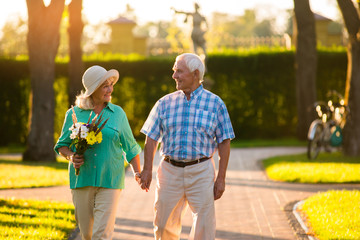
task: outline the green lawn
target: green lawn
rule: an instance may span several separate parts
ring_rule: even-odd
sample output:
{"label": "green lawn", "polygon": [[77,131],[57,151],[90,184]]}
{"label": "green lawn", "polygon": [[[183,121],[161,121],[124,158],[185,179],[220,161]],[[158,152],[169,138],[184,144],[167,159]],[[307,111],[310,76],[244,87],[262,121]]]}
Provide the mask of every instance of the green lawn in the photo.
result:
{"label": "green lawn", "polygon": [[330,239],[340,239],[355,240],[360,239],[360,191],[348,191],[345,190],[341,191],[330,191],[314,195],[305,200],[300,210],[307,216],[307,225],[310,225],[309,233],[321,240]]}
{"label": "green lawn", "polygon": [[[330,239],[360,239],[360,191],[354,191],[341,190],[337,191],[331,191],[315,194],[304,201],[301,210],[303,216],[306,220],[306,224],[310,230],[309,234],[311,234],[321,240]],[[321,153],[316,160],[308,160],[305,154],[285,156],[274,157],[263,161],[264,168],[269,178],[277,181],[307,183],[360,183],[360,157],[345,157],[339,152],[334,153]]]}
{"label": "green lawn", "polygon": [[19,159],[11,160],[3,159],[2,160],[0,156],[0,189],[19,188],[44,187],[48,186],[63,185],[69,185],[68,169],[68,162],[63,161],[61,160],[57,162],[52,163],[42,162],[23,162]]}
{"label": "green lawn", "polygon": [[321,153],[316,160],[307,160],[306,154],[282,156],[270,158],[263,161],[264,167],[269,178],[275,180],[288,182],[311,183],[360,183],[360,157],[345,157],[339,152],[334,153]]}
{"label": "green lawn", "polygon": [[72,204],[58,202],[44,201],[26,200],[4,199],[0,198],[0,239],[5,239],[9,240],[22,239],[46,240],[50,239],[54,240],[58,239],[60,240],[67,239],[72,230],[75,229],[76,225],[74,217],[74,208]]}

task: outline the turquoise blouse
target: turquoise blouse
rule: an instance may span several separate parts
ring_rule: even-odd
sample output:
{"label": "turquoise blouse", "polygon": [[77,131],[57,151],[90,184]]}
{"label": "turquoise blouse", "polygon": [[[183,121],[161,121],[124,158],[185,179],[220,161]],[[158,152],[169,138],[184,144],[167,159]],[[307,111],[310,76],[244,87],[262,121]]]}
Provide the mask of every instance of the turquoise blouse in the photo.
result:
{"label": "turquoise blouse", "polygon": [[[141,152],[141,148],[136,141],[133,135],[124,110],[119,106],[109,103],[102,111],[104,120],[109,119],[102,131],[103,141],[99,144],[95,144],[86,150],[84,157],[84,163],[80,168],[80,174],[76,177],[73,164],[69,161],[69,168],[70,188],[72,189],[90,186],[117,189],[124,189],[124,183],[125,174],[124,163],[124,158],[129,162],[137,155]],[[55,152],[59,154],[58,149],[64,146],[70,146],[72,139],[70,139],[71,131],[68,129],[73,125],[72,116],[72,111],[70,108],[66,113],[61,135],[54,148]],[[92,110],[84,110],[74,106],[74,108],[78,121],[86,123],[92,111],[92,119],[95,115]],[[75,152],[74,145],[70,149]]]}

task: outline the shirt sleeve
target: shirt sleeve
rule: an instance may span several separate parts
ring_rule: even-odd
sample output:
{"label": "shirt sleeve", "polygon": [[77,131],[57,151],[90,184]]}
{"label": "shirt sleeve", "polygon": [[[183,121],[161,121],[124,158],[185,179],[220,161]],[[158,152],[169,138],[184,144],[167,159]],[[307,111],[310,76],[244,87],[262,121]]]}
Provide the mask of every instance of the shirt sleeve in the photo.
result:
{"label": "shirt sleeve", "polygon": [[215,134],[217,142],[220,143],[225,140],[228,139],[232,140],[233,138],[234,140],[235,136],[228,112],[225,104],[221,99],[220,101],[220,105],[218,113],[218,122]]}
{"label": "shirt sleeve", "polygon": [[58,149],[65,146],[69,147],[71,145],[72,141],[70,138],[71,131],[69,129],[72,125],[73,124],[72,119],[71,109],[70,109],[66,112],[61,134],[57,142],[54,147],[54,151],[58,154],[59,154]]}
{"label": "shirt sleeve", "polygon": [[125,112],[124,111],[121,123],[120,137],[120,141],[124,152],[125,152],[127,162],[129,162],[130,163],[133,158],[141,152],[141,148],[134,138],[130,125],[126,116]]}
{"label": "shirt sleeve", "polygon": [[152,109],[150,113],[141,130],[141,132],[152,139],[156,141],[160,141],[162,131],[161,130],[161,121],[160,101],[157,101],[157,102]]}

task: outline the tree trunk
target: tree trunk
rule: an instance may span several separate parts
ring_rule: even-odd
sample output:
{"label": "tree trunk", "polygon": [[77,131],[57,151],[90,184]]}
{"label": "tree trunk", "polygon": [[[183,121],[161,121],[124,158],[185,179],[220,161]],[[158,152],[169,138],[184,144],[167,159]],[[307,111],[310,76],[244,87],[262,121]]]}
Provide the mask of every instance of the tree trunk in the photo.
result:
{"label": "tree trunk", "polygon": [[347,55],[348,57],[348,63],[345,96],[345,104],[347,104],[350,110],[350,112],[347,117],[343,132],[344,140],[343,150],[346,155],[353,156],[360,156],[360,81],[360,41],[359,37],[360,31],[360,22],[359,15],[352,1],[350,0],[337,0],[339,6],[349,35]]}
{"label": "tree trunk", "polygon": [[59,44],[59,29],[63,11],[64,10],[65,0],[52,0],[49,6],[45,7],[43,0],[26,0],[28,11],[28,36],[27,40],[29,53],[30,77],[31,83],[31,103],[29,119],[29,133],[27,141],[26,149],[23,155],[23,161],[56,161],[55,154],[53,150],[54,142],[54,92],[53,87],[55,75],[55,58]]}
{"label": "tree trunk", "polygon": [[83,87],[82,84],[82,76],[84,69],[84,65],[82,59],[82,54],[81,41],[83,28],[84,24],[83,24],[81,16],[82,6],[82,0],[73,0],[69,5],[69,26],[68,30],[69,36],[69,53],[70,57],[69,68],[69,92],[68,90],[69,98],[69,102],[71,106],[74,102],[76,97],[80,92]]}
{"label": "tree trunk", "polygon": [[315,23],[314,15],[310,8],[309,0],[294,0],[295,21],[296,27],[293,28],[296,51],[295,61],[296,79],[296,88],[297,110],[298,121],[297,132],[298,139],[306,140],[309,127],[315,116],[313,105],[316,100],[316,81],[317,59]]}

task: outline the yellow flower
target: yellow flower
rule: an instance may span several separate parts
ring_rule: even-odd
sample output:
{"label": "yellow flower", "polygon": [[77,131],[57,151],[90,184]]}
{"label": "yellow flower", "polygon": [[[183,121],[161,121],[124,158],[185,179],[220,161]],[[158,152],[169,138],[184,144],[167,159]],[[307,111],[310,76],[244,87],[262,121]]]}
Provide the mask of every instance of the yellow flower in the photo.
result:
{"label": "yellow flower", "polygon": [[100,132],[96,135],[96,139],[97,143],[101,143],[102,141],[102,133]]}
{"label": "yellow flower", "polygon": [[91,131],[93,132],[91,132],[87,135],[86,140],[89,145],[91,145],[95,144],[97,140],[95,134],[95,132]]}

